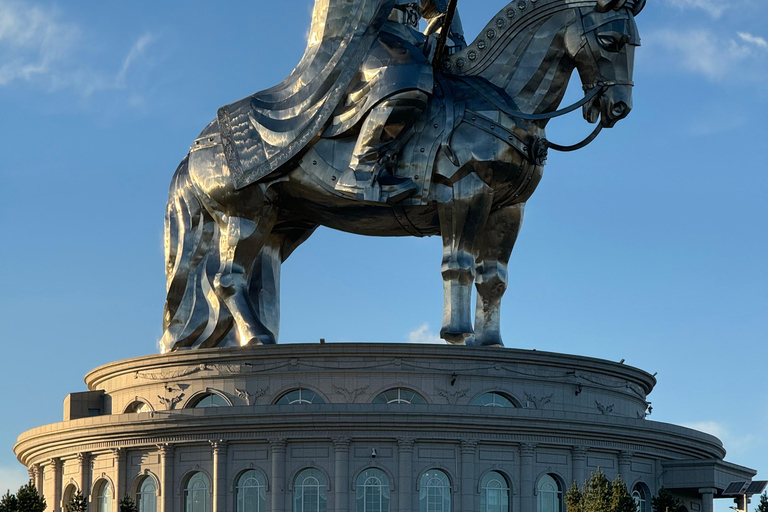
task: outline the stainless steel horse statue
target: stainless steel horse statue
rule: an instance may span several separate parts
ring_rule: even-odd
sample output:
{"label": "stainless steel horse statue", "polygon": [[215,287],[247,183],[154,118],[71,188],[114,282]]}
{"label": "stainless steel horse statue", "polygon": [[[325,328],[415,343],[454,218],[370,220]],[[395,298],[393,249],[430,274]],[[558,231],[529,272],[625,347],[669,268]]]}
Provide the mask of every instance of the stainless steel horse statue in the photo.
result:
{"label": "stainless steel horse statue", "polygon": [[[384,173],[397,182],[408,181],[407,194],[381,180],[375,195],[352,196],[337,189],[337,180],[349,169],[358,140],[362,116],[373,107],[359,98],[373,93],[359,77],[367,55],[377,43],[397,57],[401,42],[381,39],[381,26],[392,18],[394,0],[317,0],[306,56],[284,84],[225,107],[194,143],[172,179],[166,216],[166,263],[167,289],[162,350],[277,343],[279,324],[279,287],[281,263],[320,225],[357,234],[380,236],[442,236],[443,246],[444,309],[441,336],[450,343],[501,347],[500,302],[507,286],[508,262],[522,222],[525,203],[540,182],[548,148],[568,150],[586,145],[602,127],[611,127],[631,111],[634,55],[639,39],[634,19],[646,0],[514,0],[498,13],[471,45],[455,45],[453,52],[437,60],[426,105],[419,107],[420,116],[388,143]],[[563,148],[545,140],[545,126],[550,119],[580,107],[597,129],[583,144]],[[558,110],[573,70],[578,70],[586,96],[575,105]],[[473,325],[470,303],[473,283],[478,291]],[[420,47],[429,62],[429,35]],[[335,6],[355,6],[355,12],[338,13]],[[411,85],[394,90],[419,89]]]}

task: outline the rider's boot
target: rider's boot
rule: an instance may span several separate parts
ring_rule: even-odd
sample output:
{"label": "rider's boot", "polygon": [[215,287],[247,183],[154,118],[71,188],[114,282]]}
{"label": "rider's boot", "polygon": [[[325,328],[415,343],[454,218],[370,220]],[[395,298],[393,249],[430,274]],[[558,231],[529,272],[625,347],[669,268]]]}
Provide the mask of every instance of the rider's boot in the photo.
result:
{"label": "rider's boot", "polygon": [[349,168],[342,174],[335,186],[336,190],[350,197],[372,201],[379,201],[383,192],[387,194],[390,202],[404,199],[415,192],[416,186],[411,179],[394,177],[396,145],[403,142],[400,137],[409,135],[409,132],[427,106],[428,96],[423,91],[413,90],[396,94],[384,100],[375,106],[368,115],[362,126]]}

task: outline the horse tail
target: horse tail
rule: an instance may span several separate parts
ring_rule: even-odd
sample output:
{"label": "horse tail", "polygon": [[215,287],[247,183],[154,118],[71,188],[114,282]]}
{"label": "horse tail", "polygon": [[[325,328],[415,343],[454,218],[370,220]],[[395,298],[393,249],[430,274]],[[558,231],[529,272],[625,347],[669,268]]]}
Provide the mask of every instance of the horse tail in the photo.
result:
{"label": "horse tail", "polygon": [[218,346],[224,343],[227,336],[232,330],[233,320],[231,315],[214,291],[213,282],[220,263],[218,242],[219,229],[214,219],[204,207],[189,176],[189,156],[179,164],[171,182],[165,217],[165,266],[167,295],[164,309],[163,326],[164,334],[160,343],[162,352],[168,352],[172,350]]}

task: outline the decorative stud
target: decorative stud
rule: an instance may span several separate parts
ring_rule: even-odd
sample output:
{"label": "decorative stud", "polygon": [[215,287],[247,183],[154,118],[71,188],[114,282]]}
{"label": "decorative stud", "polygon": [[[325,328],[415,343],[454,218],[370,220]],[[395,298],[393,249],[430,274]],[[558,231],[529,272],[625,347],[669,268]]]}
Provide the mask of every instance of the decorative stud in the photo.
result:
{"label": "decorative stud", "polygon": [[506,14],[509,19],[513,19],[516,17],[516,13],[514,9],[508,9],[506,13]]}
{"label": "decorative stud", "polygon": [[470,51],[467,56],[470,61],[475,61],[477,58],[477,53],[474,51]]}
{"label": "decorative stud", "polygon": [[489,29],[488,31],[487,29],[486,35],[488,39],[492,39],[495,38],[496,34],[495,30],[493,29]]}
{"label": "decorative stud", "polygon": [[520,0],[517,5],[519,10],[523,11],[527,8],[527,4],[526,0]]}
{"label": "decorative stud", "polygon": [[478,49],[483,50],[487,47],[487,45],[486,41],[481,39],[481,40],[478,41],[477,45]]}

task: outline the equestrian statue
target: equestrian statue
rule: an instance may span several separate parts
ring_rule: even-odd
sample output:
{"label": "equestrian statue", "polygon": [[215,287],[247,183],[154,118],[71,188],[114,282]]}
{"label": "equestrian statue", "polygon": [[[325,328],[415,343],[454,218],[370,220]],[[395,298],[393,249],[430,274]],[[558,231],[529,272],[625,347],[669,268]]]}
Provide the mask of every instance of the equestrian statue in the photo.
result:
{"label": "equestrian statue", "polygon": [[[321,225],[352,233],[376,236],[442,236],[444,301],[441,337],[453,345],[503,346],[500,331],[500,304],[508,282],[508,262],[523,219],[524,206],[541,179],[548,149],[569,151],[583,147],[629,114],[632,107],[634,51],[640,42],[635,20],[646,0],[514,0],[501,10],[470,45],[465,41],[456,0],[316,0],[305,56],[282,83],[219,109],[216,119],[203,130],[177,169],[171,183],[165,221],[167,293],[162,351],[277,343],[281,263]],[[560,146],[545,139],[547,121],[580,108],[595,128],[590,136],[574,146]],[[573,70],[577,70],[584,88],[584,97],[569,107],[559,108]],[[470,304],[473,283],[477,293],[474,323]]]}

